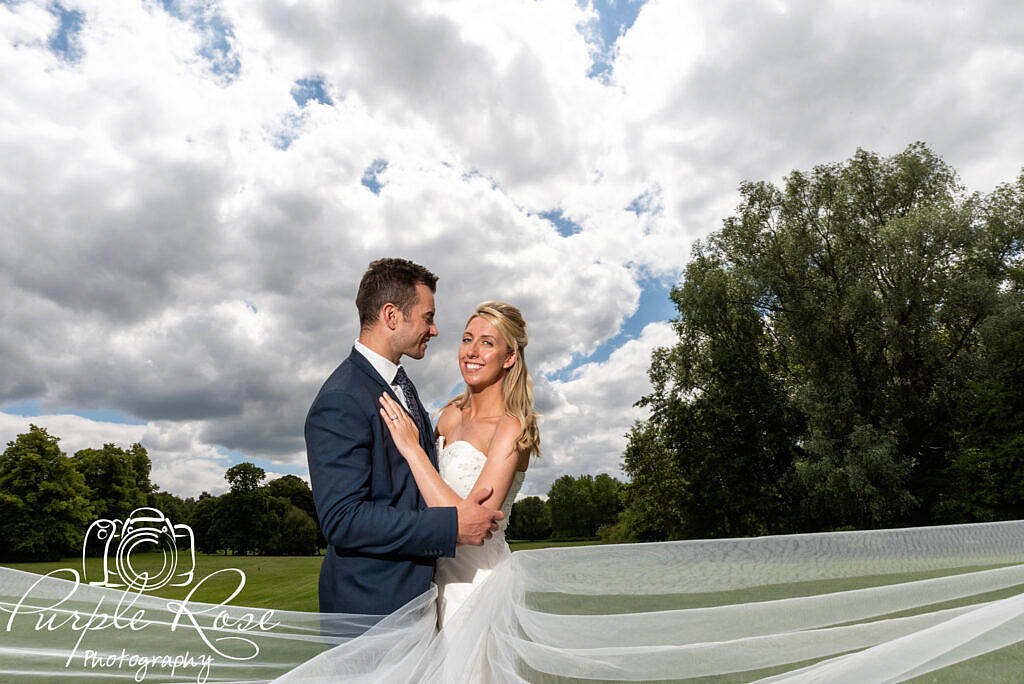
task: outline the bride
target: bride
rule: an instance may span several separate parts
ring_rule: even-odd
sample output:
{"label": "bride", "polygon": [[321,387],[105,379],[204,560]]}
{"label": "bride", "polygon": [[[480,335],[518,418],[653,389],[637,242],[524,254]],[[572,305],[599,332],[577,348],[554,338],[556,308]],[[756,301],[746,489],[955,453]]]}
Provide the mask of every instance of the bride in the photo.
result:
{"label": "bride", "polygon": [[473,592],[510,553],[504,535],[513,502],[522,485],[531,454],[539,454],[539,436],[531,381],[524,356],[528,339],[522,314],[514,305],[498,302],[485,302],[479,305],[466,323],[458,353],[458,364],[467,389],[442,409],[434,435],[438,442],[439,471],[435,469],[420,445],[418,431],[408,414],[386,393],[380,397],[380,411],[402,456],[406,459],[427,506],[455,506],[473,491],[489,487],[494,491],[482,505],[505,512],[497,532],[481,546],[458,546],[455,557],[438,559],[434,578],[438,588],[438,627],[443,629]]}

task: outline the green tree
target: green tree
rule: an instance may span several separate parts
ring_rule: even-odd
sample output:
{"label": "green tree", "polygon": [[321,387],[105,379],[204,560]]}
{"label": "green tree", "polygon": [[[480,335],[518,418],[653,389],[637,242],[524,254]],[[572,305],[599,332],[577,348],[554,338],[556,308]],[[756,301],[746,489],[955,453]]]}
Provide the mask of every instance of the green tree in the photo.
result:
{"label": "green tree", "polygon": [[617,532],[619,537],[628,537],[641,541],[653,541],[684,538],[687,532],[684,516],[687,510],[690,488],[683,473],[686,454],[677,452],[670,446],[678,430],[669,419],[673,414],[669,398],[662,399],[663,391],[657,392],[646,401],[649,405],[657,398],[651,419],[634,424],[628,436],[628,443],[625,450],[623,467],[631,479],[624,489],[624,499],[628,505],[620,524],[629,527]]}
{"label": "green tree", "polygon": [[[125,519],[134,509],[148,505],[147,494],[152,490],[148,480],[149,468],[149,459],[145,449],[137,442],[127,451],[108,442],[100,449],[87,448],[77,451],[72,458],[72,464],[83,477],[90,491],[90,498],[96,518]],[[136,468],[140,468],[145,475],[140,475]]]}
{"label": "green tree", "polygon": [[258,508],[258,515],[254,522],[256,538],[255,551],[261,555],[284,555],[286,545],[289,541],[285,535],[284,524],[285,517],[290,509],[294,508],[286,498],[272,496],[267,487],[261,487],[255,494],[255,498]]}
{"label": "green tree", "polygon": [[260,489],[261,514],[258,552],[263,555],[315,555],[317,548],[318,531],[315,524],[306,512],[293,505],[285,498],[271,496],[267,489]]}
{"label": "green tree", "polygon": [[147,451],[140,443],[134,443],[126,452],[131,461],[132,466],[136,479],[136,488],[140,491],[147,495],[157,489],[151,482],[150,477],[152,464]]}
{"label": "green tree", "polygon": [[7,560],[49,560],[80,553],[86,529],[94,517],[88,490],[83,477],[73,466],[70,459],[58,448],[59,438],[49,435],[46,429],[31,425],[29,431],[10,441],[0,458],[0,526],[0,558]]}
{"label": "green tree", "polygon": [[219,504],[218,497],[213,497],[207,492],[202,493],[186,522],[192,528],[195,539],[196,549],[203,553],[215,553],[226,546],[221,537],[222,528],[218,523],[218,516]]}
{"label": "green tree", "polygon": [[585,485],[581,487],[577,479],[569,475],[563,475],[553,482],[549,490],[548,499],[552,530],[552,537],[558,539],[588,536],[587,532],[589,520],[593,517],[590,508],[592,503],[586,496]]}
{"label": "green tree", "polygon": [[590,522],[591,534],[595,534],[598,529],[605,525],[614,524],[623,508],[622,493],[623,483],[607,474],[602,473],[593,478],[593,484],[591,490],[591,496],[594,503],[593,507],[594,517]]}
{"label": "green tree", "polygon": [[310,516],[315,518],[315,507],[310,486],[302,479],[295,475],[289,474],[266,482],[266,486],[271,496],[285,498],[293,505],[304,511]]}
{"label": "green tree", "polygon": [[936,508],[936,522],[986,521],[1024,518],[1024,307],[1011,303],[1007,308],[981,325],[977,375],[969,384],[963,407],[964,415],[970,416],[956,436],[958,448],[946,475],[951,482]]}
{"label": "green tree", "polygon": [[320,535],[319,527],[307,513],[294,505],[289,505],[281,524],[282,544],[281,553],[285,555],[316,555],[318,547],[318,539]]}
{"label": "green tree", "polygon": [[[737,213],[695,250],[681,286],[673,289],[679,345],[655,352],[651,368],[653,392],[639,402],[651,409],[651,418],[633,427],[624,465],[632,480],[627,490],[631,521],[646,535],[746,534],[799,529],[926,523],[944,517],[982,517],[997,509],[1008,512],[1009,498],[968,497],[966,481],[998,477],[999,468],[1013,464],[1016,407],[1004,396],[1020,385],[1000,385],[995,376],[1013,378],[1019,353],[1010,333],[1019,327],[1021,242],[1024,231],[1024,177],[986,197],[965,194],[951,168],[919,142],[887,159],[860,149],[849,161],[791,173],[780,188],[768,182],[743,183]],[[1010,428],[986,430],[984,416]],[[986,343],[988,328],[1004,330]]]}
{"label": "green tree", "polygon": [[182,523],[187,523],[189,511],[184,500],[177,496],[171,493],[162,491],[154,491],[148,495],[147,505],[162,511],[165,515],[173,524]]}
{"label": "green tree", "polygon": [[228,468],[225,474],[225,478],[228,482],[232,492],[240,494],[254,492],[260,485],[265,477],[265,471],[252,463],[244,462]]}
{"label": "green tree", "polygon": [[547,507],[553,538],[594,537],[599,527],[614,522],[622,508],[622,502],[620,494],[622,483],[606,474],[601,474],[596,477],[587,474],[576,477],[566,475],[561,477],[552,484],[548,494]]}
{"label": "green tree", "polygon": [[549,513],[545,501],[536,496],[530,496],[518,501],[513,504],[506,535],[509,539],[526,540],[539,540],[548,538],[552,531]]}
{"label": "green tree", "polygon": [[256,491],[243,493],[229,492],[218,497],[213,528],[215,537],[219,539],[222,547],[226,550],[230,549],[235,555],[247,555],[256,551],[259,544],[260,521],[263,513]]}
{"label": "green tree", "polygon": [[313,502],[313,493],[306,481],[297,475],[285,475],[265,483],[272,497],[283,497],[289,501],[312,520],[316,530],[315,549],[322,549],[327,548],[327,542],[324,538],[324,533],[319,525],[319,518],[316,514],[316,506]]}
{"label": "green tree", "polygon": [[289,474],[270,481],[266,485],[271,496],[286,498],[293,505],[305,513],[313,522],[317,530],[316,548],[326,548],[326,543],[320,530],[319,521],[311,489],[306,481],[295,475]]}
{"label": "green tree", "polygon": [[761,313],[752,305],[756,290],[748,281],[735,276],[721,255],[698,244],[682,285],[670,293],[680,315],[672,324],[680,340],[675,346],[655,351],[650,371],[653,391],[637,403],[651,410],[651,418],[633,428],[622,466],[633,480],[626,493],[636,538],[642,539],[754,535],[776,531],[785,519],[791,493],[787,485],[791,477],[801,422],[779,377],[786,367],[786,359]]}
{"label": "green tree", "polygon": [[218,501],[214,526],[215,534],[226,549],[231,549],[235,554],[244,555],[257,552],[260,548],[275,544],[274,539],[261,539],[267,514],[269,494],[260,485],[265,476],[265,471],[251,463],[243,462],[229,468],[225,473],[225,478],[229,484],[230,490],[227,494],[218,497]]}
{"label": "green tree", "polygon": [[785,345],[792,364],[792,392],[808,421],[804,456],[798,467],[814,517],[828,524],[851,524],[861,527],[929,522],[947,484],[942,475],[956,451],[954,433],[979,339],[979,326],[1000,309],[1000,293],[1014,250],[1020,251],[1021,219],[1005,211],[1008,221],[993,220],[997,205],[976,195],[965,196],[953,170],[921,143],[887,159],[861,150],[846,164],[817,167],[811,174],[792,173],[781,191],[763,183],[745,186],[740,213],[727,221],[715,244],[741,278],[757,283],[767,320]]}

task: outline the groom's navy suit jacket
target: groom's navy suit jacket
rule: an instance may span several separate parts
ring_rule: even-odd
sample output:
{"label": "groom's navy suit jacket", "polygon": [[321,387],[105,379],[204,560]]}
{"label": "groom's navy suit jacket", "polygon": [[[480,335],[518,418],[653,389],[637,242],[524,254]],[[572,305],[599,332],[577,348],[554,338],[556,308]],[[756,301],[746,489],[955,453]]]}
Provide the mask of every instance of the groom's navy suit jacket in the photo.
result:
{"label": "groom's navy suit jacket", "polygon": [[[427,508],[406,462],[395,445],[378,411],[380,396],[385,390],[401,405],[391,388],[363,355],[354,348],[348,358],[327,379],[310,408],[305,425],[305,437],[312,490],[321,527],[328,544],[319,579],[320,612],[384,615],[392,612],[429,588],[437,556],[454,557],[457,534],[457,510],[453,507]],[[420,434],[420,442],[436,468],[437,455],[431,434]],[[420,412],[425,427],[432,424],[417,395],[414,410]]]}

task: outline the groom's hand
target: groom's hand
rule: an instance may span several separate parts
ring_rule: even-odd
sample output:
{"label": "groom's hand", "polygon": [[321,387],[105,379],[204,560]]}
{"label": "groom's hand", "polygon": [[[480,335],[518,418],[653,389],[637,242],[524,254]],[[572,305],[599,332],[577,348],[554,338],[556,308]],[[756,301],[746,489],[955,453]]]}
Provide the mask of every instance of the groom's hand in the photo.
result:
{"label": "groom's hand", "polygon": [[465,499],[457,505],[458,530],[457,545],[483,545],[485,540],[491,538],[493,532],[498,529],[497,521],[503,519],[504,515],[502,511],[483,507],[482,503],[490,497],[493,491],[491,487],[484,487],[472,493]]}

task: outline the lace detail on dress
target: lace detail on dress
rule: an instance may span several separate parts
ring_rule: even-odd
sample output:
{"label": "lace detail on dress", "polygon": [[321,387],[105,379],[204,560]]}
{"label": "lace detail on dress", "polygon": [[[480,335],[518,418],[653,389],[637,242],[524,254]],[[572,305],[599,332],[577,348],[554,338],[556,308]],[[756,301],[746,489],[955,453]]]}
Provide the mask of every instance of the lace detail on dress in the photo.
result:
{"label": "lace detail on dress", "polygon": [[[464,440],[458,440],[445,447],[443,435],[438,437],[439,472],[443,480],[461,497],[465,498],[470,494],[486,461],[486,455]],[[517,471],[501,508],[504,514],[503,520],[499,521],[499,531],[503,533],[508,524],[512,506],[525,478],[525,472]]]}

